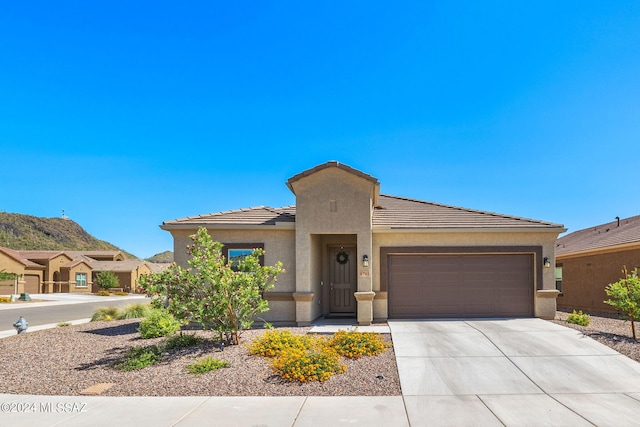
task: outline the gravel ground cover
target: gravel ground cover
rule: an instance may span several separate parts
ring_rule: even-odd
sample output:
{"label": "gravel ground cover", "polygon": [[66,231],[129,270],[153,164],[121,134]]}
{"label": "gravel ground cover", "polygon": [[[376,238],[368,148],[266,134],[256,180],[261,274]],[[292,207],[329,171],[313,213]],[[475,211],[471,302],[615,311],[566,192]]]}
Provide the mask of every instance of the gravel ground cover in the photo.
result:
{"label": "gravel ground cover", "polygon": [[[590,322],[588,326],[582,326],[565,322],[570,312],[561,311],[557,311],[555,318],[552,322],[577,330],[599,342],[640,363],[640,341],[633,340],[631,330],[631,322],[620,319],[616,314],[594,312],[590,313]],[[640,322],[635,322],[637,335],[640,336]]]}
{"label": "gravel ground cover", "polygon": [[[137,330],[140,320],[120,320],[122,321],[97,322],[33,332],[1,339],[0,348],[2,372],[0,393],[50,395],[79,395],[87,388],[100,383],[114,383],[112,387],[101,394],[108,396],[279,396],[310,395],[355,396],[400,395],[401,391],[393,347],[379,355],[352,360],[342,358],[347,367],[346,373],[335,375],[324,382],[298,383],[288,382],[273,374],[267,358],[249,355],[246,345],[230,346],[220,351],[211,339],[200,346],[179,350],[164,356],[158,364],[137,371],[123,372],[114,367],[131,347],[159,344],[163,338],[142,340]],[[203,356],[212,356],[231,363],[230,367],[197,376],[187,372],[186,366]],[[244,344],[265,331],[257,329],[244,332],[241,337]],[[215,338],[214,334],[207,331],[187,331],[207,338]],[[285,328],[297,333],[307,333],[310,328]],[[384,339],[390,343],[390,335],[384,334]]]}

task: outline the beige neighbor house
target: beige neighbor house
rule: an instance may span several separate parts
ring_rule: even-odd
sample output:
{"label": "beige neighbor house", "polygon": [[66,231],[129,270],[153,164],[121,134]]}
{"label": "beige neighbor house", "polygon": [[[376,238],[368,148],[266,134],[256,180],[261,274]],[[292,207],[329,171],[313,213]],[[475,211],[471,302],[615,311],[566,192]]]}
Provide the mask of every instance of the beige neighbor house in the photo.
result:
{"label": "beige neighbor house", "polygon": [[123,253],[119,251],[40,251],[14,250],[0,247],[0,271],[17,274],[17,282],[7,281],[0,284],[0,295],[7,295],[16,293],[50,293],[93,292],[93,281],[97,272],[106,270],[115,272],[119,279],[121,287],[125,290],[134,292],[138,291],[138,282],[141,275],[159,271],[162,267],[140,260],[125,260]]}
{"label": "beige neighbor house", "polygon": [[558,307],[568,309],[616,312],[615,308],[603,302],[608,299],[604,288],[623,277],[622,271],[625,266],[630,273],[634,268],[640,269],[640,215],[625,219],[616,218],[615,221],[576,231],[559,238],[556,247],[556,273],[557,289],[562,292],[558,298]]}
{"label": "beige neighbor house", "polygon": [[281,260],[286,270],[273,290],[265,294],[271,310],[264,315],[265,320],[305,325],[323,316],[354,316],[362,326],[377,320],[412,318],[525,317],[554,318],[557,293],[553,266],[555,244],[558,234],[565,231],[562,225],[380,194],[380,185],[377,178],[332,160],[296,175],[286,182],[296,198],[296,205],[281,208],[259,207],[201,215],[164,222],[160,227],[173,235],[176,263],[185,266],[187,261],[186,247],[199,227],[206,227],[214,239],[224,244],[228,257],[234,257],[258,247],[265,248],[264,262],[270,266]]}

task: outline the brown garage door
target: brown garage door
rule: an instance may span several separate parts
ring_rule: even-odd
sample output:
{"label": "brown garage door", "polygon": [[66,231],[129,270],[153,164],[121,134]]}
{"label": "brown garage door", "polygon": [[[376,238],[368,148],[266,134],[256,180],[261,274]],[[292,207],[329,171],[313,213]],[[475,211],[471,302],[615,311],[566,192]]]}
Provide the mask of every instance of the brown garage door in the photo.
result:
{"label": "brown garage door", "polygon": [[40,280],[39,276],[31,275],[26,275],[24,276],[25,286],[25,292],[32,294],[30,293],[36,294],[40,293]]}
{"label": "brown garage door", "polygon": [[441,318],[464,317],[528,317],[533,315],[533,255],[525,254],[482,254],[478,255],[456,254],[413,254],[409,255],[388,255],[388,284],[389,318]]}

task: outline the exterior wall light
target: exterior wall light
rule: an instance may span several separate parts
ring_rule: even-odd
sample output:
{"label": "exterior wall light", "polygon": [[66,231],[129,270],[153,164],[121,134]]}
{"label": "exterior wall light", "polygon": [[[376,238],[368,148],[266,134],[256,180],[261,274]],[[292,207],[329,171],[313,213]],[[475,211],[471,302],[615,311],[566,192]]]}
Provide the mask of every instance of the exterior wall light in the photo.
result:
{"label": "exterior wall light", "polygon": [[551,262],[549,258],[548,257],[544,257],[543,262],[544,267],[546,268],[550,268],[551,266]]}
{"label": "exterior wall light", "polygon": [[368,255],[363,255],[362,260],[362,266],[365,267],[369,267],[369,260]]}

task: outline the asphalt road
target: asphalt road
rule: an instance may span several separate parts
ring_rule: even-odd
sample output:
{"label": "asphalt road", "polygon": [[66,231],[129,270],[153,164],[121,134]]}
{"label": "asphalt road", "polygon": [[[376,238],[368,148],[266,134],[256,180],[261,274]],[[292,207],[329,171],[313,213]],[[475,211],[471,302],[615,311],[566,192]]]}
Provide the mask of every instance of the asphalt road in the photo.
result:
{"label": "asphalt road", "polygon": [[151,299],[127,299],[120,301],[88,302],[84,303],[57,305],[38,306],[37,303],[27,305],[26,303],[24,308],[7,310],[0,310],[0,330],[8,330],[13,329],[13,324],[21,315],[26,319],[30,327],[34,326],[57,323],[92,317],[95,310],[100,307],[112,306],[119,307],[123,307],[133,303],[149,303]]}

